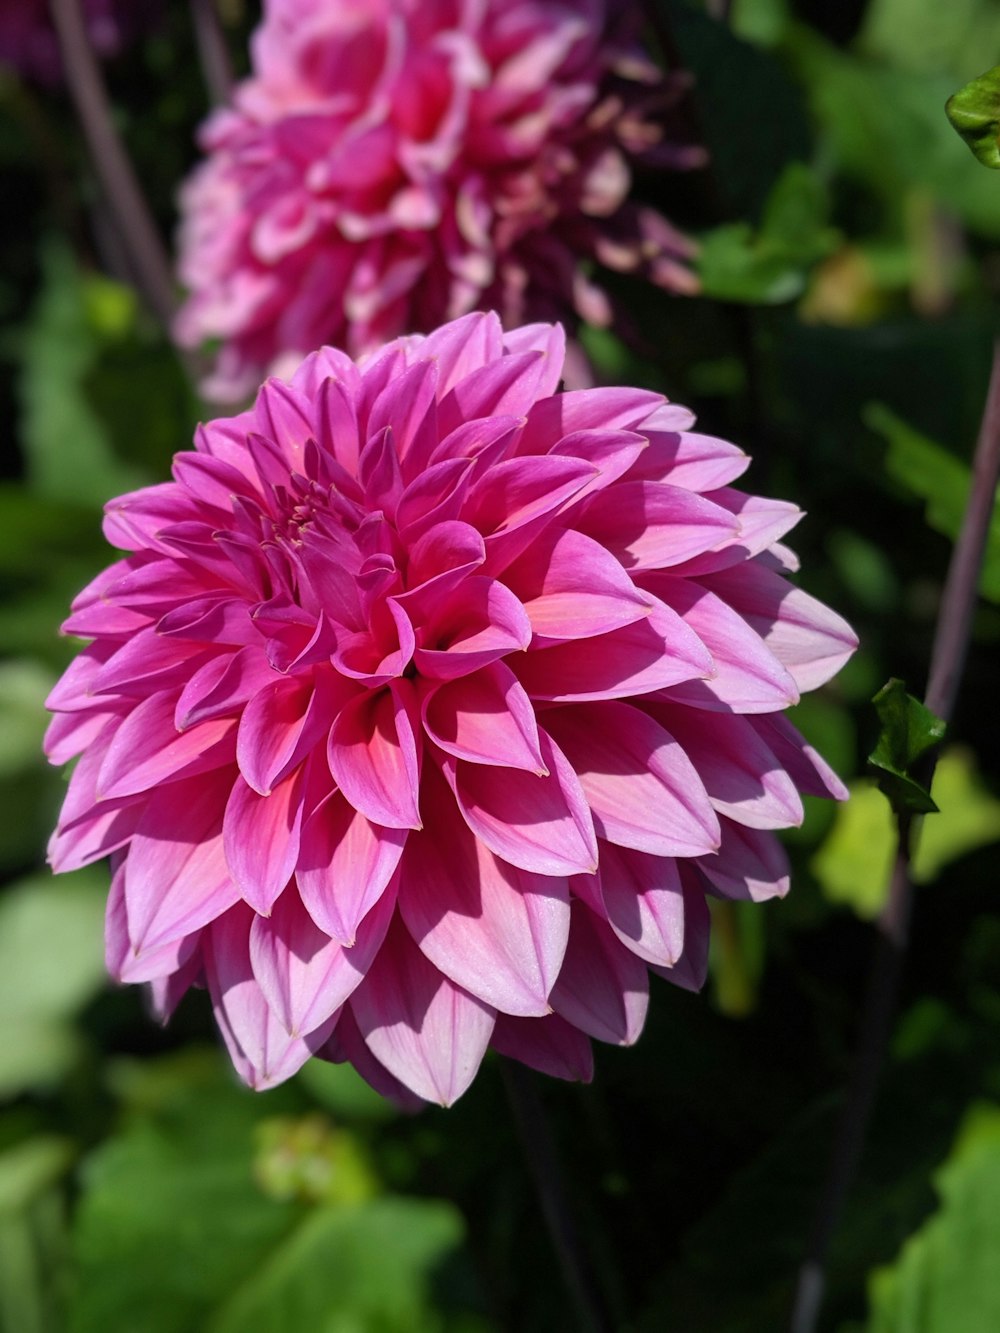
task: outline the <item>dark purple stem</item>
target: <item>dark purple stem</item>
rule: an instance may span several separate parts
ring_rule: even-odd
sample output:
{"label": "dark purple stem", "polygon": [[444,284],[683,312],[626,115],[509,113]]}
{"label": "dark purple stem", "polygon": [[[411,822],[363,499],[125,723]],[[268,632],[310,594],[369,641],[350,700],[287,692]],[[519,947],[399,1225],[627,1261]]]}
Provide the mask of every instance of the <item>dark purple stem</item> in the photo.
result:
{"label": "dark purple stem", "polygon": [[[910,866],[914,828],[912,816],[899,817],[899,843],[886,903],[877,921],[878,932],[863,1011],[861,1038],[828,1172],[812,1230],[807,1257],[800,1271],[791,1324],[792,1333],[815,1333],[824,1295],[826,1264],[829,1248],[858,1168],[897,1007],[899,984],[907,945],[913,893]],[[994,347],[991,377],[973,464],[971,488],[963,523],[952,555],[935,630],[925,705],[946,722],[951,721],[968,649],[979,580],[1000,473],[1000,341]],[[930,784],[934,763],[933,758],[921,776]]]}
{"label": "dark purple stem", "polygon": [[212,102],[216,105],[223,105],[228,102],[233,84],[233,75],[228,51],[215,0],[190,0],[192,18],[197,46],[205,84]]}
{"label": "dark purple stem", "polygon": [[504,1058],[501,1062],[502,1076],[527,1165],[535,1185],[545,1220],[567,1288],[576,1306],[578,1320],[572,1325],[583,1333],[612,1333],[613,1327],[591,1278],[590,1267],[585,1259],[565,1190],[562,1173],[546,1115],[531,1074],[521,1064]]}
{"label": "dark purple stem", "polygon": [[50,0],[50,10],[57,30],[66,77],[100,183],[121,232],[135,280],[147,304],[166,330],[170,327],[175,306],[173,280],[164,247],[115,126],[98,62],[91,46],[79,0]]}

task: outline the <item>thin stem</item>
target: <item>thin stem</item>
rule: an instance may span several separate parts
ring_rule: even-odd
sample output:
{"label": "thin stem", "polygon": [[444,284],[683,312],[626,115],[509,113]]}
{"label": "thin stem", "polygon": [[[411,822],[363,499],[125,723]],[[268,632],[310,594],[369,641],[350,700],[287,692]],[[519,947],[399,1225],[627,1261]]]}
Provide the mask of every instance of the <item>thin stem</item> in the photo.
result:
{"label": "thin stem", "polygon": [[[792,1333],[815,1333],[823,1298],[828,1251],[859,1164],[896,1011],[900,979],[907,945],[913,894],[910,863],[916,829],[911,816],[899,819],[899,843],[885,906],[878,919],[879,938],[876,943],[863,1010],[861,1038],[831,1160],[813,1226],[806,1259],[800,1271],[791,1324]],[[963,524],[951,558],[934,636],[925,705],[948,723],[952,717],[967,654],[979,579],[1000,472],[1000,341],[994,345],[991,377],[973,463],[972,482]],[[934,766],[932,758],[923,775],[929,786]]]}
{"label": "thin stem", "polygon": [[228,102],[233,84],[233,75],[228,51],[215,0],[190,0],[190,4],[197,48],[205,84],[212,102],[216,105],[222,105]]}
{"label": "thin stem", "polygon": [[576,1305],[581,1333],[610,1333],[613,1327],[604,1309],[591,1277],[568,1202],[555,1146],[545,1113],[530,1073],[517,1062],[501,1059],[501,1068],[506,1091],[529,1170],[533,1178],[547,1226],[566,1285]]}
{"label": "thin stem", "polygon": [[166,330],[170,327],[175,305],[171,270],[163,245],[115,125],[101,72],[91,46],[79,0],[50,0],[51,13],[57,31],[67,80],[78,113],[94,166],[119,228],[138,285],[148,305]]}

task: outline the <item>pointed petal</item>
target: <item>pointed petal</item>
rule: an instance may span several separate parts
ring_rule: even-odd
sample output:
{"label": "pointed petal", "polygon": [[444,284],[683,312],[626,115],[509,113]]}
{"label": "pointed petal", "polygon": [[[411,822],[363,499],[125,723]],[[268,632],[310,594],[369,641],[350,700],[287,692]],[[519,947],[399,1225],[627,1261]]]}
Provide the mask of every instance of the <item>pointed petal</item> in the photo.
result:
{"label": "pointed petal", "polygon": [[177,703],[174,722],[180,731],[207,720],[237,714],[258,691],[275,682],[276,674],[260,648],[244,647],[231,654],[220,654],[211,658],[191,676],[182,690]]}
{"label": "pointed petal", "polygon": [[698,859],[697,864],[713,891],[723,897],[760,902],[787,895],[790,882],[788,857],[782,845],[773,833],[745,827],[722,818],[722,842],[716,855]]}
{"label": "pointed petal", "polygon": [[553,1009],[572,1025],[598,1040],[621,1045],[632,1045],[641,1033],[648,1005],[648,980],[646,965],[618,941],[609,927],[581,902],[574,902],[569,943],[560,977],[551,995]]}
{"label": "pointed petal", "polygon": [[620,482],[588,498],[572,517],[573,526],[590,536],[617,557],[627,569],[652,570],[681,563],[721,545],[738,534],[738,522],[726,509],[679,487],[656,482]]}
{"label": "pointed petal", "polygon": [[171,690],[151,695],[140,702],[120,724],[109,747],[97,779],[98,799],[112,799],[140,793],[182,776],[191,776],[231,764],[235,753],[236,723],[231,720],[208,721],[185,732],[177,732],[174,721],[177,694]]}
{"label": "pointed petal", "polygon": [[249,935],[254,913],[241,903],[212,924],[205,953],[206,976],[217,1021],[237,1072],[250,1087],[260,1090],[275,1086],[292,1076],[327,1039],[336,1021],[334,1016],[304,1038],[291,1037],[269,1006],[252,972],[249,950]]}
{"label": "pointed petal", "polygon": [[665,481],[693,492],[704,493],[727,485],[745,472],[751,461],[749,456],[732,444],[716,438],[685,430],[669,431],[649,429],[649,447],[640,457],[628,476],[630,480]]}
{"label": "pointed petal", "polygon": [[570,1081],[589,1083],[593,1079],[594,1065],[591,1044],[586,1035],[555,1013],[540,1018],[521,1018],[499,1013],[490,1044],[500,1054],[520,1062],[542,1073]]}
{"label": "pointed petal", "polygon": [[351,806],[341,793],[335,791],[308,819],[303,829],[296,878],[301,899],[313,920],[322,931],[346,947],[354,946],[359,924],[383,895],[394,874],[407,839],[407,831],[373,824]]}
{"label": "pointed petal", "polygon": [[250,699],[241,716],[237,738],[237,761],[242,775],[251,788],[263,796],[268,795],[276,783],[301,761],[326,734],[342,699],[354,686],[329,672],[322,676],[282,677],[258,692]]}
{"label": "pointed petal", "polygon": [[549,710],[543,716],[544,725],[562,747],[577,774],[600,836],[620,845],[662,856],[696,856],[715,849],[720,838],[718,822],[695,768],[676,740],[647,714],[628,704],[611,701]]}
{"label": "pointed petal", "polygon": [[348,1001],[363,1039],[377,1060],[407,1087],[425,1100],[450,1106],[470,1085],[486,1051],[495,1021],[495,1011],[444,977],[421,952],[397,917],[364,980]]}
{"label": "pointed petal", "polygon": [[439,747],[455,757],[482,764],[518,768],[537,773],[544,770],[534,710],[530,700],[509,668],[501,662],[494,662],[471,674],[432,688],[425,697],[422,709],[424,727],[430,737]]}
{"label": "pointed petal", "polygon": [[229,871],[245,901],[257,912],[267,916],[296,867],[303,814],[304,774],[301,766],[292,775],[278,782],[268,796],[261,796],[239,775],[235,781],[225,811],[223,826],[223,842]]}
{"label": "pointed petal", "polygon": [[521,602],[502,582],[473,574],[443,599],[445,603],[424,627],[423,640],[425,645],[414,652],[414,663],[421,674],[434,679],[449,680],[468,674],[510,653],[526,649],[531,640],[531,626]]}
{"label": "pointed petal", "polygon": [[254,975],[271,1009],[291,1036],[312,1032],[336,1013],[361,981],[381,945],[394,909],[394,894],[385,893],[359,925],[355,945],[346,949],[318,928],[303,905],[293,886],[276,901],[271,917],[255,916],[250,933],[250,957]]}
{"label": "pointed petal", "polygon": [[543,730],[539,731],[541,753],[546,766],[545,776],[508,768],[490,768],[442,756],[442,769],[454,791],[458,805],[471,831],[496,855],[518,867],[542,875],[591,874],[597,867],[597,842],[590,810],[572,765]]}
{"label": "pointed petal", "polygon": [[315,1053],[320,1057],[333,1063],[350,1063],[356,1071],[374,1090],[404,1111],[412,1113],[426,1108],[427,1102],[401,1083],[374,1056],[361,1035],[354,1017],[349,1007],[344,1007],[334,1029],[324,1046]]}
{"label": "pointed petal", "polygon": [[844,800],[849,798],[849,790],[828,764],[785,717],[779,714],[757,716],[751,721],[754,728],[779,761],[802,794]]}
{"label": "pointed petal", "polygon": [[396,829],[420,828],[421,820],[418,806],[419,790],[419,732],[414,726],[411,693],[408,682],[394,681],[388,687],[353,699],[340,712],[330,734],[327,755],[333,777],[351,805],[373,823]]}
{"label": "pointed petal", "polygon": [[695,867],[681,863],[680,872],[684,909],[684,947],[680,958],[669,967],[651,965],[651,970],[668,981],[690,991],[700,991],[707,977],[710,930],[710,917],[702,883]]}
{"label": "pointed petal", "polygon": [[450,979],[495,1008],[518,1015],[540,1015],[549,1012],[548,995],[561,967],[569,928],[569,890],[565,878],[531,874],[499,861],[465,826],[444,784],[437,782],[429,795],[428,806],[435,813],[425,832],[411,836],[400,869],[399,906],[406,927],[425,955]]}

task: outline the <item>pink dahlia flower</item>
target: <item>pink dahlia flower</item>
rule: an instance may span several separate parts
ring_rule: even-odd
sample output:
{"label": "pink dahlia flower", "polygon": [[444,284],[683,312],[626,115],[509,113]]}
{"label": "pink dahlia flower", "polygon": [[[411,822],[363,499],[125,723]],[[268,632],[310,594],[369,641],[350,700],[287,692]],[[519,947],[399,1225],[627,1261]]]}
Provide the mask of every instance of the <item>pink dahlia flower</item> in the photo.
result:
{"label": "pink dahlia flower", "polygon": [[191,293],[176,322],[176,336],[187,347],[218,338],[222,350],[206,391],[218,399],[236,400],[255,388],[264,372],[330,342],[357,356],[404,332],[426,331],[474,309],[496,308],[509,326],[531,319],[608,320],[608,300],[581,270],[581,257],[646,276],[669,289],[691,292],[696,284],[685,264],[692,246],[658,214],[628,201],[632,160],[675,167],[699,163],[701,150],[666,143],[656,117],[684,85],[679,75],[667,81],[634,44],[625,4],[603,0],[265,0],[265,18],[252,43],[253,74],[201,131],[207,158],[183,189],[179,272]]}
{"label": "pink dahlia flower", "polygon": [[[16,69],[24,76],[46,84],[56,84],[62,76],[62,64],[58,38],[50,16],[48,0],[0,0],[0,65],[6,64]],[[114,55],[134,33],[138,24],[153,7],[148,0],[81,0],[91,42],[98,54],[105,57]]]}
{"label": "pink dahlia flower", "polygon": [[127,553],[78,596],[64,630],[91,639],[51,694],[47,754],[58,764],[79,754],[49,856],[57,871],[111,856],[113,875],[107,918],[107,965],[122,982],[151,982],[158,1013],[167,1017],[190,984],[206,984],[236,1069],[255,1088],[280,1083],[312,1054],[352,1064],[387,1094],[450,1103],[468,1087],[488,1046],[556,1076],[589,1079],[592,1039],[629,1045],[644,1025],[650,970],[687,988],[705,977],[709,895],[758,900],[785,893],[789,871],[773,830],[801,820],[800,792],[842,797],[844,788],[782,712],[833,674],[856,646],[849,626],[785,577],[795,560],[778,540],[801,516],[795,506],[733,489],[749,459],[733,445],[692,431],[691,413],[650,392],[621,388],[558,393],[565,343],[559,326],[535,325],[504,335],[496,315],[471,314],[430,335],[395,341],[360,366],[333,348],[310,355],[289,382],[269,380],[248,412],[198,428],[194,450],[176,455],[172,481],[112,500],[104,524],[109,541]]}

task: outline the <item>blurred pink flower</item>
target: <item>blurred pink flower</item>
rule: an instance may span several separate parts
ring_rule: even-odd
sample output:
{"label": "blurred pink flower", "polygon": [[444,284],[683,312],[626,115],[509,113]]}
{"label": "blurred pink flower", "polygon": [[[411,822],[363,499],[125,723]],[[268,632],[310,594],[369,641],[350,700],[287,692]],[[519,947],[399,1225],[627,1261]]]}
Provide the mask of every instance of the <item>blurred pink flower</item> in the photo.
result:
{"label": "blurred pink flower", "polygon": [[[0,65],[9,65],[26,77],[48,85],[56,84],[63,77],[58,38],[50,16],[48,0],[0,0]],[[82,0],[82,6],[92,44],[99,55],[106,57],[116,54],[135,33],[140,23],[147,20],[154,7],[149,0]]]}
{"label": "blurred pink flower", "polygon": [[558,393],[565,343],[559,326],[535,325],[504,335],[496,315],[471,314],[430,335],[394,341],[359,367],[333,348],[310,355],[289,383],[270,379],[249,412],[198,428],[195,450],[176,455],[173,480],[111,501],[104,522],[108,540],[128,553],[79,595],[64,630],[91,639],[51,694],[47,754],[60,765],[79,753],[49,857],[59,871],[112,855],[113,877],[107,920],[107,965],[124,982],[150,982],[164,1018],[192,983],[206,984],[236,1068],[256,1088],[285,1080],[312,1054],[353,1063],[374,1086],[395,1097],[450,1103],[468,1087],[488,1046],[561,1078],[591,1077],[591,1038],[626,1045],[638,1038],[647,1007],[649,969],[684,987],[699,987],[706,971],[707,894],[758,901],[787,891],[787,861],[771,830],[801,821],[800,792],[842,797],[842,784],[781,714],[840,667],[857,643],[846,622],[787,580],[795,558],[778,540],[801,516],[795,506],[732,489],[750,460],[733,445],[693,431],[691,413],[647,391],[617,388]]}
{"label": "blurred pink flower", "polygon": [[359,355],[402,333],[430,330],[473,309],[497,308],[508,326],[534,319],[609,321],[609,298],[583,271],[586,260],[645,276],[670,290],[692,292],[697,284],[685,264],[693,248],[661,215],[629,200],[632,161],[675,168],[701,163],[702,150],[663,140],[662,114],[684,86],[684,75],[663,76],[634,43],[629,4],[590,0],[265,0],[265,18],[252,43],[253,74],[201,131],[207,158],[182,190],[179,274],[190,294],[176,322],[176,337],[186,347],[218,338],[222,348],[205,392],[220,400],[237,400],[251,391],[264,374],[328,342]]}

